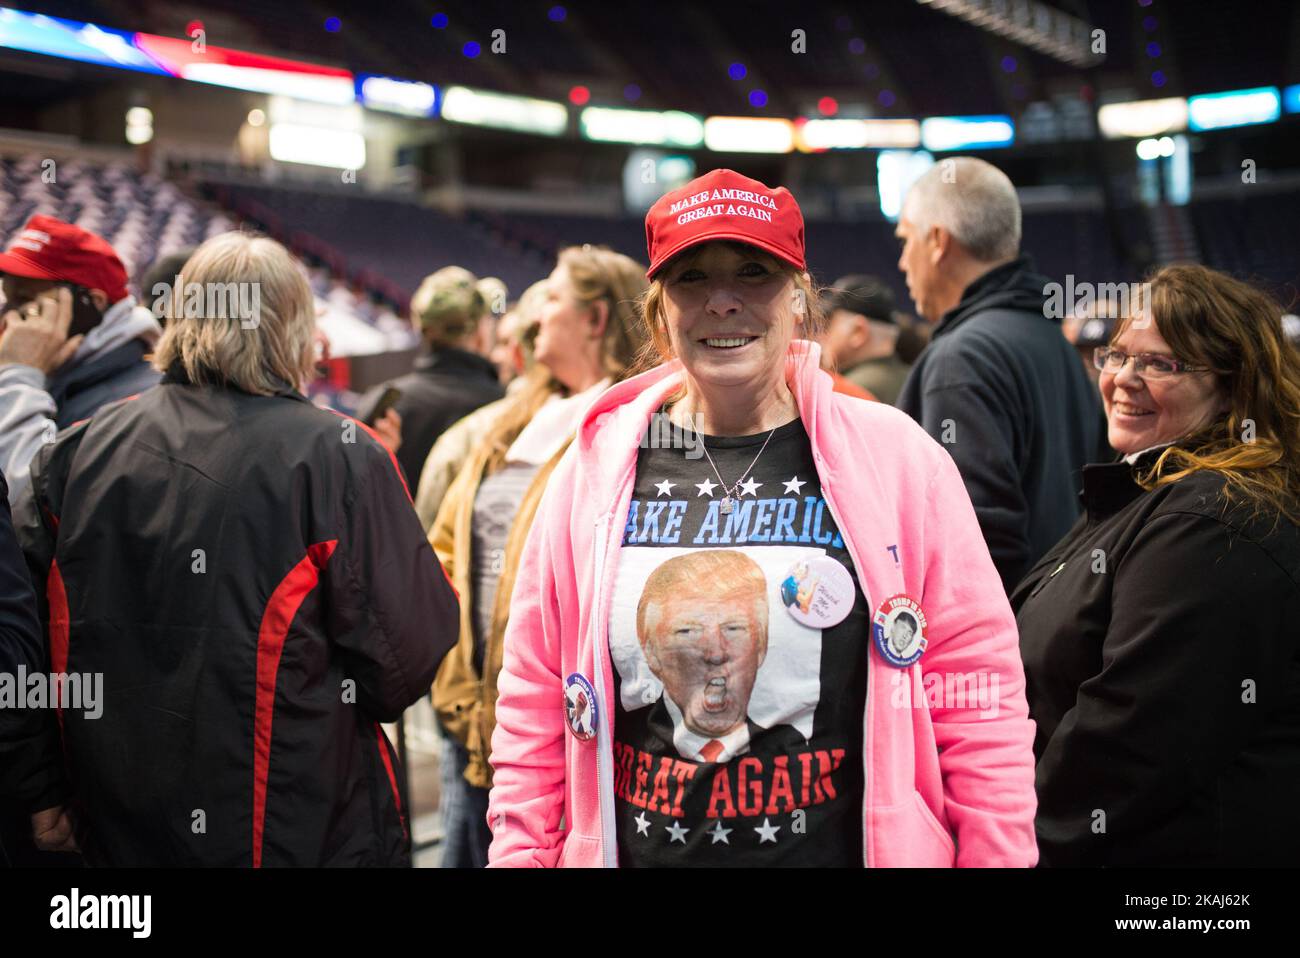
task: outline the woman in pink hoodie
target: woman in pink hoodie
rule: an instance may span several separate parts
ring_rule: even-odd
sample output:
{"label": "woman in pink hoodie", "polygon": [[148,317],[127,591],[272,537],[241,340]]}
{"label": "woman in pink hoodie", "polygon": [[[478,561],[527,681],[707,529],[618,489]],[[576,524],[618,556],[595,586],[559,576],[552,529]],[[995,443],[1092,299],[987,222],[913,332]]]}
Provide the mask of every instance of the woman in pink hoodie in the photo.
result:
{"label": "woman in pink hoodie", "polygon": [[652,284],[643,305],[661,365],[608,389],[594,402],[546,491],[525,548],[511,606],[492,747],[491,864],[501,866],[814,865],[823,866],[1031,866],[1036,862],[1032,742],[1014,620],[951,457],[906,416],[889,407],[837,394],[818,363],[816,303],[804,260],[802,215],[789,192],[719,169],[659,199],[646,218]]}

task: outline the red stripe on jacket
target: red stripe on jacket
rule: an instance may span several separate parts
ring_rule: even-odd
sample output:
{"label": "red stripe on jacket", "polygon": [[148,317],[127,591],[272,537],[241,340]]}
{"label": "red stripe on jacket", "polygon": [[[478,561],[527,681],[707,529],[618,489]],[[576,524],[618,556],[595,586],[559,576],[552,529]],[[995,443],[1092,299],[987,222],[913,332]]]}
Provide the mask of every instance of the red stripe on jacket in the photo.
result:
{"label": "red stripe on jacket", "polygon": [[[356,423],[381,445],[388,455],[407,495],[408,501],[413,502],[407,482],[403,472],[394,453],[375,430],[360,420],[328,407],[324,407],[330,412],[343,419]],[[447,583],[460,601],[460,595],[445,568],[439,560],[439,566]]]}
{"label": "red stripe on jacket", "polygon": [[[70,613],[65,584],[57,560],[53,558],[46,582],[46,595],[48,607],[48,631],[51,665],[51,672],[65,676],[68,666],[70,638]],[[46,509],[45,514],[57,538],[59,518]],[[61,731],[63,722],[60,696],[55,696],[56,713]]]}
{"label": "red stripe on jacket", "polygon": [[407,826],[406,817],[403,811],[399,788],[390,752],[390,745],[379,723],[375,723],[379,750],[389,780],[398,814],[402,825],[404,837],[409,837]]}
{"label": "red stripe on jacket", "polygon": [[373,428],[360,420],[331,408],[324,407],[330,412],[343,419],[356,423],[368,434],[387,452],[397,474],[407,495],[408,501],[413,501],[406,478],[393,451]]}
{"label": "red stripe on jacket", "polygon": [[306,554],[285,576],[272,594],[265,609],[259,629],[257,654],[254,729],[253,834],[252,860],[254,869],[261,866],[268,778],[277,674],[285,641],[292,622],[305,598],[317,585],[321,572],[338,544],[337,538],[310,545]]}

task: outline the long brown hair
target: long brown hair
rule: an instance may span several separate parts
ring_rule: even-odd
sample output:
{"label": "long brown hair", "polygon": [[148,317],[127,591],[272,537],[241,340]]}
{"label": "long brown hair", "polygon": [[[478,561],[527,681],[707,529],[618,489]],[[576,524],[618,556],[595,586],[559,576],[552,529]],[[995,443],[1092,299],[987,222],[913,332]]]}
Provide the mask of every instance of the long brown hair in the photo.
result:
{"label": "long brown hair", "polygon": [[1111,338],[1113,343],[1139,312],[1147,311],[1178,358],[1210,369],[1229,403],[1228,411],[1213,422],[1169,447],[1139,481],[1150,490],[1204,471],[1216,472],[1225,479],[1224,496],[1228,501],[1245,500],[1257,513],[1270,512],[1300,524],[1300,353],[1287,342],[1281,324],[1281,307],[1264,293],[1225,274],[1199,265],[1176,265],[1158,270],[1144,286],[1131,315],[1120,320]]}
{"label": "long brown hair", "polygon": [[[632,374],[634,364],[644,345],[644,329],[640,321],[639,302],[646,286],[645,266],[604,246],[585,245],[563,248],[557,261],[566,267],[579,302],[589,308],[602,301],[608,305],[609,314],[602,343],[602,362],[605,373],[616,383]],[[487,463],[487,475],[500,468],[510,446],[541,407],[553,395],[564,392],[564,387],[547,368],[538,363],[524,376],[525,384],[516,397],[496,419],[485,439],[491,449]]]}
{"label": "long brown hair", "polygon": [[[644,327],[645,344],[637,360],[636,372],[645,371],[675,358],[665,323],[664,304],[664,277],[672,268],[678,256],[666,263],[649,284],[641,298],[641,314]],[[825,317],[820,301],[820,291],[797,269],[756,247],[737,241],[722,241],[734,249],[763,262],[772,270],[788,277],[795,285],[795,293],[803,302],[803,338],[816,339],[824,331]],[[669,403],[681,400],[679,396],[670,397]],[[691,250],[679,255],[690,255]]]}

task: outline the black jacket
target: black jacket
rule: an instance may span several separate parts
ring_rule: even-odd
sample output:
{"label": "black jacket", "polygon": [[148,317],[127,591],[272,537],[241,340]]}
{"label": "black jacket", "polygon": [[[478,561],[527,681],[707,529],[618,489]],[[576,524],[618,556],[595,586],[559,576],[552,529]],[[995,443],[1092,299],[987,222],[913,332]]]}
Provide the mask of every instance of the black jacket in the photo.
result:
{"label": "black jacket", "polygon": [[[1085,468],[1083,501],[1087,512],[1014,592],[1031,716],[1037,724],[1038,841],[1043,865],[1300,865],[1300,613],[1300,528],[1283,518],[1255,517],[1244,504],[1228,505],[1220,498],[1224,480],[1203,472],[1146,493],[1134,481],[1132,467],[1122,462]],[[1158,453],[1138,459],[1148,466]]]}
{"label": "black jacket", "polygon": [[905,383],[897,405],[919,422],[954,458],[973,503],[985,540],[1006,589],[1010,591],[1034,562],[1068,530],[1078,515],[1076,496],[1082,468],[1098,449],[1099,399],[1071,345],[1064,338],[1059,321],[1045,316],[1045,278],[1033,272],[1029,258],[1024,257],[987,272],[965,290],[960,304],[944,316]]}
{"label": "black jacket", "polygon": [[[36,601],[22,553],[15,536],[8,499],[7,483],[0,472],[0,673],[15,674],[20,664],[30,670],[39,667],[42,645],[36,608]],[[4,760],[0,757],[0,775],[3,775]]]}
{"label": "black jacket", "polygon": [[114,865],[393,865],[409,861],[405,798],[399,794],[396,756],[378,723],[393,720],[426,692],[458,629],[458,602],[421,529],[390,455],[352,421],[313,406],[292,389],[267,397],[188,383],[174,371],[141,397],[106,406],[38,453],[15,519],[38,596],[53,670],[103,674],[102,716],[65,708],[58,723],[48,710],[27,731],[33,757],[21,771],[34,809],[68,798],[86,830],[79,840],[89,863]]}
{"label": "black jacket", "polygon": [[360,420],[368,421],[377,403],[387,388],[396,387],[403,394],[394,407],[402,418],[402,443],[396,455],[413,492],[417,489],[424,463],[436,441],[448,427],[483,405],[504,397],[504,392],[492,363],[477,354],[461,349],[441,348],[418,357],[412,372],[384,383],[368,391],[359,404],[356,414]]}

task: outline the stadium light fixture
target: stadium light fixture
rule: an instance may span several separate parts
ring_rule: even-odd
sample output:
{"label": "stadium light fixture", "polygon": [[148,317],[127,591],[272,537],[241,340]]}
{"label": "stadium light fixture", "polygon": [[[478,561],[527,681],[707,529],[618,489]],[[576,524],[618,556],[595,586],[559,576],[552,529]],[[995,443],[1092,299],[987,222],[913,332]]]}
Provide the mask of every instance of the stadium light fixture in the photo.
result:
{"label": "stadium light fixture", "polygon": [[437,87],[431,84],[371,74],[358,74],[356,78],[356,97],[367,108],[414,117],[434,117],[437,112]]}
{"label": "stadium light fixture", "polygon": [[705,144],[708,149],[719,152],[764,153],[786,153],[794,150],[794,125],[786,119],[725,116],[714,116],[705,119],[704,132]]}
{"label": "stadium light fixture", "polygon": [[1222,92],[1190,97],[1188,101],[1189,127],[1193,132],[1267,123],[1277,121],[1281,114],[1282,97],[1278,87],[1263,87],[1252,89]]}
{"label": "stadium light fixture", "polygon": [[887,148],[910,149],[920,145],[920,123],[914,119],[827,119],[815,118],[796,125],[796,145],[800,151],[809,152],[834,149],[850,149]]}
{"label": "stadium light fixture", "polygon": [[877,157],[877,187],[881,212],[890,222],[896,222],[901,214],[903,203],[907,192],[916,180],[934,165],[934,157],[926,151],[894,150],[882,150]]}
{"label": "stadium light fixture", "polygon": [[590,106],[583,109],[578,117],[581,135],[593,141],[668,146],[687,148],[697,148],[704,142],[704,122],[702,117],[679,111],[656,111]]}
{"label": "stadium light fixture", "polygon": [[568,124],[568,109],[563,103],[474,89],[453,85],[445,90],[441,113],[444,119],[459,123],[553,136],[564,134]]}
{"label": "stadium light fixture", "polygon": [[1060,61],[1079,67],[1088,67],[1105,58],[1092,52],[1093,26],[1078,18],[1034,0],[916,0],[919,4],[937,9],[986,31],[1012,40]]}
{"label": "stadium light fixture", "polygon": [[364,167],[366,160],[365,140],[359,132],[285,123],[273,123],[269,131],[269,151],[272,159],[279,161],[354,170]]}
{"label": "stadium light fixture", "polygon": [[1099,108],[1097,118],[1099,128],[1105,137],[1112,139],[1153,137],[1185,130],[1188,122],[1188,103],[1185,98],[1175,97],[1151,100],[1108,103]]}
{"label": "stadium light fixture", "polygon": [[153,113],[149,108],[138,106],[127,109],[125,116],[125,138],[131,145],[141,145],[149,142],[154,138],[153,119]]}
{"label": "stadium light fixture", "polygon": [[920,126],[922,146],[927,150],[936,152],[978,148],[998,148],[1011,146],[1014,141],[1014,124],[1009,116],[1001,115],[984,116],[932,117],[922,120]]}

